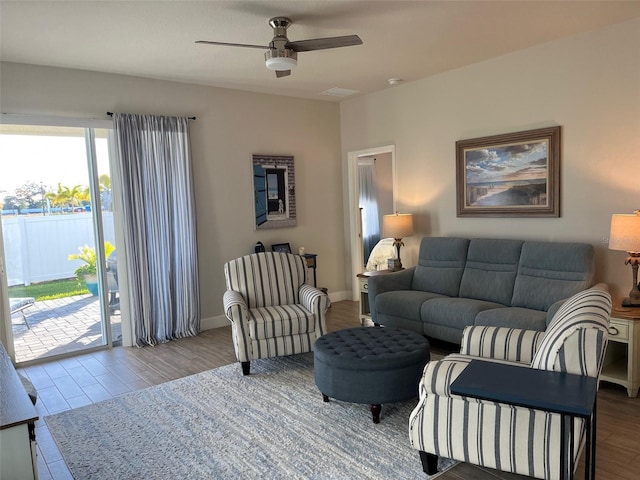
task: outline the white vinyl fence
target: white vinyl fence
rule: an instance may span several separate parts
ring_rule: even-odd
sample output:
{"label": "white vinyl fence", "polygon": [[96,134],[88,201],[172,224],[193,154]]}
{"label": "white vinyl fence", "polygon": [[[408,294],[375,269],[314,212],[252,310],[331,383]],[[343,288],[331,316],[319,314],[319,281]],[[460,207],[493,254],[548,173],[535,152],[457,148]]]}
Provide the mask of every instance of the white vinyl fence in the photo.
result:
{"label": "white vinyl fence", "polygon": [[[76,213],[65,215],[35,216],[20,216],[2,218],[7,277],[9,286],[34,283],[74,277],[74,270],[84,262],[68,260],[68,255],[79,252],[79,248],[85,245],[94,246],[92,213]],[[102,212],[105,240],[115,245],[115,238],[112,212]]]}

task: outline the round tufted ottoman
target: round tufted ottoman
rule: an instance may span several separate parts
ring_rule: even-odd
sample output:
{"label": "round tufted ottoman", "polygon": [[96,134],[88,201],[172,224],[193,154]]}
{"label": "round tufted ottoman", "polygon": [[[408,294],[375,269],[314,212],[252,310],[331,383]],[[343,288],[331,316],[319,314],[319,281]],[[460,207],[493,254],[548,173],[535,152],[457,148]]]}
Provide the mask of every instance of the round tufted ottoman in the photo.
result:
{"label": "round tufted ottoman", "polygon": [[324,401],[328,402],[330,397],[348,402],[370,404],[374,423],[379,423],[381,404],[409,400],[417,395],[419,382],[424,366],[430,360],[430,347],[426,338],[417,333],[398,329],[377,327],[365,328],[360,327],[341,330],[324,335],[317,340],[314,347],[314,364],[315,382],[323,396]]}

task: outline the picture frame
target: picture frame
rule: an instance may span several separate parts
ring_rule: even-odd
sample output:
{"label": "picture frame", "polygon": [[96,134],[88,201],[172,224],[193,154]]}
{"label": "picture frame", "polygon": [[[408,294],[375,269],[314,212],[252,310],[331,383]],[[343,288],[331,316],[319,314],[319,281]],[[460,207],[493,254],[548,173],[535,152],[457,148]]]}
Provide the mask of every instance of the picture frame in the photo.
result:
{"label": "picture frame", "polygon": [[560,217],[560,182],[561,126],[551,127],[456,141],[456,189],[457,217],[477,216],[494,217]]}
{"label": "picture frame", "polygon": [[255,230],[297,226],[295,191],[294,157],[287,155],[268,155],[252,154],[252,166],[254,193]]}
{"label": "picture frame", "polygon": [[289,243],[280,243],[278,244],[273,244],[272,243],[271,248],[273,252],[288,253],[292,253],[291,248]]}

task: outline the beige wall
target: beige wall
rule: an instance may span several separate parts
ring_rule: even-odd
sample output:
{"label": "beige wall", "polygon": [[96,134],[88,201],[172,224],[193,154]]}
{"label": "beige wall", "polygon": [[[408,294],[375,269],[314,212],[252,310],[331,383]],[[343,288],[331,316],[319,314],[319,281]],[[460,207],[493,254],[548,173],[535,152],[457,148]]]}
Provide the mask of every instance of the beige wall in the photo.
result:
{"label": "beige wall", "polygon": [[[223,262],[251,252],[255,243],[260,240],[269,248],[272,243],[289,242],[295,251],[302,245],[309,252],[318,254],[318,284],[329,288],[334,299],[342,299],[345,289],[343,232],[339,116],[339,106],[334,103],[299,99],[100,73],[6,63],[1,63],[0,106],[3,113],[46,115],[104,119],[107,111],[197,116],[197,120],[190,124],[197,211],[197,226],[202,314],[205,326],[223,314],[222,299],[224,288]],[[251,159],[252,153],[271,154],[289,154],[295,156],[296,194],[298,227],[255,231]]]}
{"label": "beige wall", "polygon": [[[631,287],[631,268],[624,265],[626,253],[607,250],[607,241],[611,214],[631,212],[640,207],[640,183],[637,176],[640,163],[640,19],[553,42],[429,78],[415,81],[374,94],[343,101],[341,107],[343,176],[346,180],[347,152],[388,144],[396,144],[397,186],[397,210],[416,214],[416,236],[406,239],[402,257],[406,264],[415,265],[419,240],[422,235],[447,235],[587,242],[597,247],[597,280],[609,283],[615,297],[625,296]],[[561,218],[456,218],[455,144],[457,140],[531,129],[556,125],[562,125]]]}

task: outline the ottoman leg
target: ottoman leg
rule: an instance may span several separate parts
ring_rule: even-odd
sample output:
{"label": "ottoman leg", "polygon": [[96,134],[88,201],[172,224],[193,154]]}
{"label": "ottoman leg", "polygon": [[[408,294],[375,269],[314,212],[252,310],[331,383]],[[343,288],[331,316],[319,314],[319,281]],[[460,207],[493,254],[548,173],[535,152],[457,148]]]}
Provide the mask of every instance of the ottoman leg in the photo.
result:
{"label": "ottoman leg", "polygon": [[377,424],[380,422],[381,404],[371,404],[371,411],[372,415],[373,423]]}
{"label": "ottoman leg", "polygon": [[322,393],[323,400],[325,403],[330,401],[329,397],[327,395],[323,394]]}

